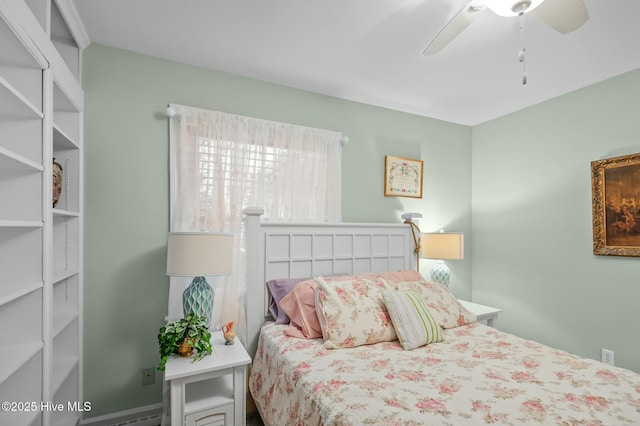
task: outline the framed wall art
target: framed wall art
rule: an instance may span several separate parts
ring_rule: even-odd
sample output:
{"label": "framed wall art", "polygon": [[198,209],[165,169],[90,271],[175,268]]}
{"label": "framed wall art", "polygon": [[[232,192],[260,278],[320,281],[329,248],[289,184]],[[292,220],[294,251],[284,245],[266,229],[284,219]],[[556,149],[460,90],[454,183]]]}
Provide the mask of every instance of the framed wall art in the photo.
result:
{"label": "framed wall art", "polygon": [[629,256],[640,257],[640,153],[624,156],[594,161],[591,164],[592,186],[593,242],[593,250],[595,255]]}
{"label": "framed wall art", "polygon": [[384,196],[396,196],[418,198],[422,198],[423,161],[388,155],[385,155],[385,173]]}

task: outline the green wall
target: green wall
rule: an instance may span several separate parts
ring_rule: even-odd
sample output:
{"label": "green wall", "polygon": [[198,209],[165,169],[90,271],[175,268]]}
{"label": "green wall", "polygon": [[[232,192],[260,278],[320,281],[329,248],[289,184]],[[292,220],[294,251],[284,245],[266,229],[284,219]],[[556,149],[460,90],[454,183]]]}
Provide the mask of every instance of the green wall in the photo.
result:
{"label": "green wall", "polygon": [[[429,231],[443,229],[471,233],[471,128],[234,76],[98,45],[92,45],[84,51],[83,82],[85,94],[85,273],[84,400],[92,401],[91,417],[160,402],[162,376],[158,373],[155,386],[141,386],[141,370],[158,363],[156,335],[166,313],[169,280],[165,277],[166,237],[169,226],[168,153],[168,121],[164,113],[167,103],[178,103],[278,121],[341,131],[351,140],[343,149],[343,221],[365,222],[399,222],[403,211],[423,213],[422,230]],[[383,197],[383,167],[386,154],[424,159],[424,184],[423,199]],[[453,274],[452,290],[460,297],[471,298],[471,261],[448,262]],[[422,261],[423,270],[428,270],[430,263]]]}
{"label": "green wall", "polygon": [[[422,212],[421,228],[427,232],[442,229],[466,232],[465,261],[448,262],[453,272],[452,290],[460,298],[470,298],[473,277],[473,301],[503,308],[499,326],[504,330],[597,360],[603,347],[615,351],[616,365],[640,371],[640,340],[632,320],[640,304],[639,262],[636,258],[604,257],[592,255],[590,161],[640,151],[640,71],[635,71],[472,128],[284,87],[93,44],[84,52],[85,130],[85,400],[92,402],[91,417],[160,402],[162,374],[157,374],[155,386],[141,386],[141,369],[157,364],[156,334],[166,312],[168,280],[164,274],[168,226],[168,122],[164,113],[167,103],[178,103],[290,123],[342,131],[351,141],[343,149],[343,221],[394,222],[406,211]],[[386,153],[425,160],[423,199],[383,197],[383,166]],[[422,261],[423,272],[428,270],[431,263]]]}
{"label": "green wall", "polygon": [[600,348],[614,349],[616,365],[640,372],[640,336],[634,319],[640,307],[640,259],[592,255],[592,229],[590,161],[640,152],[640,69],[626,74],[523,110],[473,128],[472,171],[472,271],[474,301],[502,308],[500,329],[590,358],[600,359]]}

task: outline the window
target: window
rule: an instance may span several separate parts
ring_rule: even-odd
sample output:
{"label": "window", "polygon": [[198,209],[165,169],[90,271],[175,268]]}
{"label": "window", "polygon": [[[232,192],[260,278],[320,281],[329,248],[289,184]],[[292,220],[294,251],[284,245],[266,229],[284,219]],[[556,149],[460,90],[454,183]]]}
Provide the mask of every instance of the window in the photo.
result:
{"label": "window", "polygon": [[[221,231],[234,233],[234,273],[217,286],[212,324],[233,320],[238,324],[238,336],[244,338],[244,314],[245,272],[243,220],[242,209],[249,207],[262,207],[265,211],[264,219],[276,221],[321,222],[341,222],[341,133],[305,127],[183,106],[171,105],[179,113],[170,120],[171,192],[171,231]],[[181,294],[187,282],[177,285],[171,280],[169,317],[181,317]]]}

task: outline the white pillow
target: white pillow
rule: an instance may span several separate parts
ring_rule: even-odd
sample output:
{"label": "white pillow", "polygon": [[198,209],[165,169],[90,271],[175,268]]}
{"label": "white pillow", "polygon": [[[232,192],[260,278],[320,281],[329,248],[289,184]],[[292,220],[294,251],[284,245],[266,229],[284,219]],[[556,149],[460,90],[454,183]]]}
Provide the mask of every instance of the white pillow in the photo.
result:
{"label": "white pillow", "polygon": [[418,292],[413,290],[408,290],[404,291],[387,291],[383,292],[383,298],[390,316],[399,340],[405,350],[411,350],[421,346],[436,342],[440,342],[444,340],[441,326],[438,323],[427,307],[426,303]]}

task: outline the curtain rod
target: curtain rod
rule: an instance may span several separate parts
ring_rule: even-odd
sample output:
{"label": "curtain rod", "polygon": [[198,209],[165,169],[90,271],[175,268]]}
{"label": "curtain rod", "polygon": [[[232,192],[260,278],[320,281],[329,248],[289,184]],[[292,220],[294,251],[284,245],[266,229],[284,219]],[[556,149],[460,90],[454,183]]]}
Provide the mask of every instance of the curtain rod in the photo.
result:
{"label": "curtain rod", "polygon": [[[168,117],[172,117],[177,116],[178,120],[180,116],[180,115],[179,111],[175,108],[172,106],[170,106],[166,108],[165,113]],[[340,140],[341,144],[345,144],[349,143],[349,137],[343,135]],[[196,107],[189,107],[192,108],[198,108]]]}

